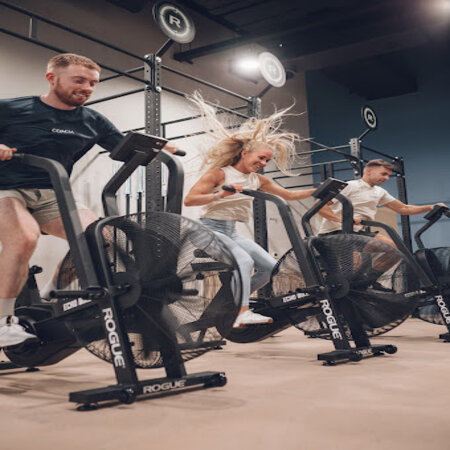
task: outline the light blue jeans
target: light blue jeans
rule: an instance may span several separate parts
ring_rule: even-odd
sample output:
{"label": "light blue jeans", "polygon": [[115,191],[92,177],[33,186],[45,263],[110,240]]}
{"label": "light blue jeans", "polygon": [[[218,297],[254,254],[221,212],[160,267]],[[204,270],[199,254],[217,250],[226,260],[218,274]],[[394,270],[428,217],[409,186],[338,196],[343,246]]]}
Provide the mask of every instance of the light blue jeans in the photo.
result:
{"label": "light blue jeans", "polygon": [[[236,232],[235,225],[236,221],[230,221],[202,218],[201,223],[213,231],[228,247],[236,260],[242,275],[242,306],[248,306],[250,293],[261,288],[270,281],[271,274],[277,262],[270,254],[252,240],[241,236]],[[253,269],[257,272],[252,276]]]}

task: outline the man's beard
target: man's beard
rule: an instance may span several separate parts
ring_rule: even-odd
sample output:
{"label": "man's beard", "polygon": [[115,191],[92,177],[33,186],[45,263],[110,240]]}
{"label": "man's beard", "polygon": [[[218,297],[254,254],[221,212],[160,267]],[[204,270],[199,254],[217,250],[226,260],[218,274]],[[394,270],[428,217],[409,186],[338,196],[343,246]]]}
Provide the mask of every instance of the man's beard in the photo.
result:
{"label": "man's beard", "polygon": [[81,97],[75,96],[73,91],[69,92],[62,89],[58,80],[56,86],[54,90],[55,94],[61,102],[68,106],[77,107],[81,106],[89,99],[89,95]]}

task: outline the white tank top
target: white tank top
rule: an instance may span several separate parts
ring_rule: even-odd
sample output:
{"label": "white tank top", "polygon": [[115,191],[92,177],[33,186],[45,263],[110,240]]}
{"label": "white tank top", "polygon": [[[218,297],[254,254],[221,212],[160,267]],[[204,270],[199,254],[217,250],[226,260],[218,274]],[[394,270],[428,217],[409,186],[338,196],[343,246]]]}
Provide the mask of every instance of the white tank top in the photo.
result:
{"label": "white tank top", "polygon": [[[239,193],[234,194],[204,205],[201,217],[219,220],[230,220],[242,222],[249,222],[251,215],[253,198]],[[257,190],[260,186],[259,176],[255,173],[244,174],[230,165],[221,169],[225,173],[224,185],[235,184],[240,185],[247,189]],[[216,188],[213,192],[221,192],[222,185]]]}

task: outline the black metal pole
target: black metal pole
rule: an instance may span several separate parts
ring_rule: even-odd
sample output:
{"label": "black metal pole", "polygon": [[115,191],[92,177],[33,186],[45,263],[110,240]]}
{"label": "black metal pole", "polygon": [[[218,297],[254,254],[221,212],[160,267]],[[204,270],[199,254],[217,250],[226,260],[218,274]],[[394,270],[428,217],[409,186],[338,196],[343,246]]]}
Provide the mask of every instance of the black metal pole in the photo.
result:
{"label": "black metal pole", "polygon": [[[147,82],[147,86],[145,90],[145,133],[158,136],[161,135],[161,58],[154,54],[150,54],[145,56],[147,61],[144,66],[144,78]],[[145,201],[146,207],[146,211],[164,211],[164,200],[162,197],[162,165],[160,161],[156,160],[146,168],[146,197]]]}
{"label": "black metal pole", "polygon": [[89,106],[94,104],[112,100],[118,98],[124,97],[125,96],[132,95],[138,93],[143,92],[143,88],[138,88],[140,89],[136,89],[113,95],[95,100],[85,103],[85,106]]}
{"label": "black metal pole", "polygon": [[209,82],[190,75],[167,66],[161,66],[163,69],[175,74],[179,75],[183,77],[214,89],[245,101],[249,100],[248,98],[242,95],[236,93],[227,89]]}
{"label": "black metal pole", "polygon": [[[260,198],[255,198],[253,202],[253,224],[254,238],[255,242],[267,251],[269,250],[267,223],[266,201]],[[261,99],[258,97],[251,97],[248,106],[248,116],[259,118],[261,115]],[[270,296],[270,289],[268,285],[266,285],[258,291],[258,296]],[[264,173],[263,168],[257,173]]]}
{"label": "black metal pole", "polygon": [[[406,204],[408,203],[406,187],[406,182],[404,174],[404,161],[402,157],[395,157],[394,159],[399,168],[399,172],[396,172],[396,180],[399,200]],[[410,219],[408,215],[400,215],[402,234],[403,241],[408,249],[408,250],[412,251],[412,240],[410,223]]]}

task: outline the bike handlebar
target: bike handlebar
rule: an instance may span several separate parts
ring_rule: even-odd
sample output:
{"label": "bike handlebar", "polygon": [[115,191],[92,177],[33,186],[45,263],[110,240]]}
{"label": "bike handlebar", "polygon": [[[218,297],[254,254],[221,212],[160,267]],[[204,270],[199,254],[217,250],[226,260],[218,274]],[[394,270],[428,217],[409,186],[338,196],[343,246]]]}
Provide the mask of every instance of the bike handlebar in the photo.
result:
{"label": "bike handlebar", "polygon": [[445,216],[450,217],[450,211],[448,207],[446,207],[439,205],[435,205],[432,210],[427,213],[424,217],[424,219],[431,221],[432,220],[438,220],[443,215],[447,215]]}
{"label": "bike handlebar", "polygon": [[425,247],[421,238],[422,234],[440,219],[444,215],[450,219],[450,209],[447,207],[439,205],[435,205],[432,210],[427,213],[424,217],[428,222],[423,225],[414,235],[414,239],[419,249],[424,249]]}
{"label": "bike handlebar", "polygon": [[[347,215],[351,216],[351,222],[349,225],[346,220],[343,221],[344,231],[349,232],[353,230],[353,218],[352,207],[344,196],[340,196],[339,192],[347,186],[347,183],[333,178],[328,178],[317,187],[312,196],[317,198],[319,201],[312,206],[302,217],[302,226],[307,237],[314,235],[310,223],[310,219],[326,204],[336,196],[344,205],[346,213],[350,207],[351,211]],[[260,191],[256,191],[245,189],[241,191],[242,194],[265,200],[271,201],[277,205],[279,209],[289,209],[287,202],[280,197]],[[232,186],[224,185],[221,189],[231,192],[237,192]]]}
{"label": "bike handlebar", "polygon": [[[288,203],[280,197],[265,192],[245,189],[240,193],[266,201],[270,201],[276,204],[278,210],[294,252],[301,261],[306,261],[309,259],[309,255],[305,245],[302,239]],[[317,284],[317,278],[312,266],[305,264],[302,270],[305,281],[308,286],[312,286]],[[236,192],[236,189],[231,186],[223,185],[222,189],[229,192]]]}
{"label": "bike handlebar", "polygon": [[92,260],[85,257],[90,254],[80,221],[67,172],[63,165],[57,161],[39,156],[23,153],[19,153],[12,156],[12,160],[20,161],[23,164],[43,169],[48,173],[54,190],[66,234],[74,261],[80,283],[83,289],[89,286],[98,286],[98,282],[94,266]]}

